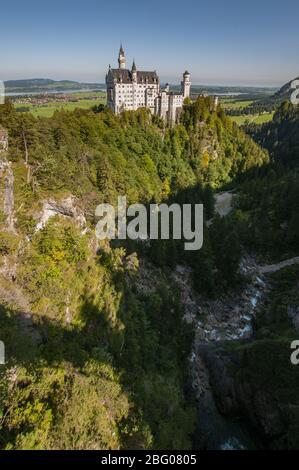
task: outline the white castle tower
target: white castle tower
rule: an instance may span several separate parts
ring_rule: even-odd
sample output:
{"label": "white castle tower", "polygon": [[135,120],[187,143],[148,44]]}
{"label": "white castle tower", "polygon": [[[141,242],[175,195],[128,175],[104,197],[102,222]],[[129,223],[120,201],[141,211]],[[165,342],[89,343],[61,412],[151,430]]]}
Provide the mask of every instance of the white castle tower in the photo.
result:
{"label": "white castle tower", "polygon": [[184,99],[190,97],[191,83],[190,77],[191,77],[189,72],[188,71],[185,71],[184,75],[183,73],[183,81],[181,82],[182,92]]}
{"label": "white castle tower", "polygon": [[126,69],[126,62],[124,50],[121,43],[119,53],[118,62],[119,66],[119,69]]}

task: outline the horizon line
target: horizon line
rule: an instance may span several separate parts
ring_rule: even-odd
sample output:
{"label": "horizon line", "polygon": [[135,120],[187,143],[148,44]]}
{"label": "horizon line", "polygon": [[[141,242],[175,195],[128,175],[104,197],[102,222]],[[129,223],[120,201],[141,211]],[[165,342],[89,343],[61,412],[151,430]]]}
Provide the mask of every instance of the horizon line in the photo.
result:
{"label": "horizon line", "polygon": [[[207,83],[199,82],[192,82],[191,86],[212,87],[221,87],[240,88],[238,87],[247,88],[277,88],[282,85],[266,84],[240,84],[242,83],[234,84],[229,84],[211,82]],[[80,84],[93,85],[106,86],[105,82],[89,81],[83,81],[72,79],[67,78],[63,79],[56,79],[48,77],[31,77],[27,78],[11,78],[3,81],[4,83],[9,82],[27,81],[40,80],[50,80],[58,83],[61,82],[72,82]],[[174,86],[180,85],[180,82],[169,82],[168,83],[166,79],[159,82],[162,83],[167,83]]]}

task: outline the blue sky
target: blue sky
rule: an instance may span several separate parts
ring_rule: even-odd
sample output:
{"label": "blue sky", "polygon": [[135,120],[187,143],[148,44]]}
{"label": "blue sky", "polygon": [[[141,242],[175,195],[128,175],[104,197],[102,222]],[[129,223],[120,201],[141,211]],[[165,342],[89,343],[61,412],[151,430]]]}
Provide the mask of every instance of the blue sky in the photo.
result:
{"label": "blue sky", "polygon": [[82,81],[104,82],[105,74],[109,63],[115,67],[120,40],[124,46],[129,66],[135,56],[137,69],[157,69],[161,79],[174,83],[180,81],[181,75],[186,68],[191,72],[193,83],[204,84],[279,85],[299,75],[299,0],[206,0],[148,0],[113,0],[71,0],[52,0],[48,2],[33,0],[11,0],[0,6],[0,39],[1,43],[0,80],[40,77],[58,79],[72,79]]}

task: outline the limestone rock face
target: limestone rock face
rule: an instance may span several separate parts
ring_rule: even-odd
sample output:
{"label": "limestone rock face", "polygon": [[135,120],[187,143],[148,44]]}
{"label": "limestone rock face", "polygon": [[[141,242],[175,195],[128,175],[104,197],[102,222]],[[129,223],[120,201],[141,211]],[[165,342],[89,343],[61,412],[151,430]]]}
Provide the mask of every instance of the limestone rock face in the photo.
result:
{"label": "limestone rock face", "polygon": [[83,210],[79,207],[74,197],[71,196],[67,198],[60,201],[50,200],[43,202],[43,206],[42,211],[39,218],[39,221],[36,227],[36,231],[42,230],[46,225],[49,219],[57,215],[64,217],[68,217],[74,219],[79,225],[83,229],[86,225],[86,221]]}

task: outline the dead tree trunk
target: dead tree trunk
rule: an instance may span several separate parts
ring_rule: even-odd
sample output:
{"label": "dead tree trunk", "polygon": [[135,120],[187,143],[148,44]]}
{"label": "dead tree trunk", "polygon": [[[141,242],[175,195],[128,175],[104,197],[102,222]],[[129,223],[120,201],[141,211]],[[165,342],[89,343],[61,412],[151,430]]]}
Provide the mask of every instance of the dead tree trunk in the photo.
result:
{"label": "dead tree trunk", "polygon": [[28,146],[25,131],[23,128],[22,133],[23,141],[24,145],[25,155],[25,165],[27,169],[27,184],[29,184],[31,179],[31,169],[29,163],[29,157]]}

